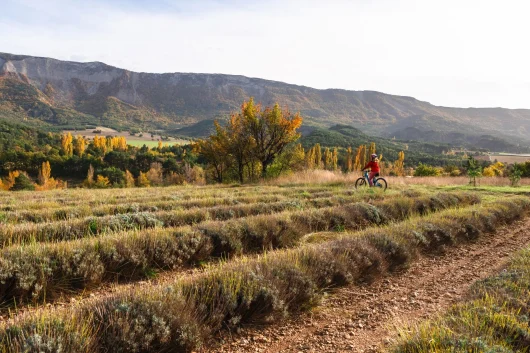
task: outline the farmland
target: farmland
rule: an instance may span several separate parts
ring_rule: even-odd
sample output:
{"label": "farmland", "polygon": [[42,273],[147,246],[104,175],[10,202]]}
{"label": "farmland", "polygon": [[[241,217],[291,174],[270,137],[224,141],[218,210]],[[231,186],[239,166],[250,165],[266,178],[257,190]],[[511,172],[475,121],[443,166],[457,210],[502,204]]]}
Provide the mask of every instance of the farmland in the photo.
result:
{"label": "farmland", "polygon": [[[136,147],[141,147],[145,145],[149,148],[158,147],[158,140],[162,140],[162,136],[148,133],[142,133],[132,134],[127,131],[119,131],[105,127],[97,127],[93,129],[70,131],[63,131],[64,134],[69,132],[73,135],[79,135],[91,140],[96,136],[122,136],[126,138],[128,143],[129,144]],[[190,143],[186,140],[169,137],[167,140],[163,140],[163,144],[170,145],[181,144],[179,145]]]}
{"label": "farmland", "polygon": [[[37,192],[0,193],[0,304],[0,352],[137,352],[248,351],[244,343],[257,327],[281,327],[327,307],[327,298],[343,295],[345,291],[360,293],[387,278],[398,277],[429,257],[450,254],[458,249],[480,247],[483,241],[503,232],[505,225],[517,224],[530,210],[529,187],[484,186],[473,188],[450,185],[417,185],[407,179],[391,180],[392,187],[385,192],[368,189],[355,191],[349,179],[314,182],[282,181],[278,184],[185,186],[160,188],[94,190],[78,189]],[[266,352],[266,341],[256,341],[254,346]],[[357,306],[369,300],[360,296]],[[291,349],[299,349],[294,342]]]}

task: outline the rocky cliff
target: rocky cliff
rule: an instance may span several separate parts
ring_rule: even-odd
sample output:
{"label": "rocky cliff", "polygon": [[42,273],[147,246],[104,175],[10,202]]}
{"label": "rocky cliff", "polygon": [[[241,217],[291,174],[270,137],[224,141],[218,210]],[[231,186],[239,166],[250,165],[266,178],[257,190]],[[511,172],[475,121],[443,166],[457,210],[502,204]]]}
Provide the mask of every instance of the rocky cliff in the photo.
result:
{"label": "rocky cliff", "polygon": [[22,111],[34,118],[53,124],[76,124],[93,121],[126,127],[138,125],[155,128],[173,128],[182,124],[189,124],[226,115],[236,110],[244,100],[252,96],[258,101],[266,105],[278,102],[293,111],[300,111],[309,124],[321,126],[340,124],[354,125],[366,131],[391,135],[413,126],[421,131],[457,131],[471,134],[484,133],[499,133],[516,138],[527,139],[530,131],[530,110],[511,110],[499,108],[466,109],[439,107],[409,97],[397,96],[371,91],[321,90],[278,82],[241,76],[216,74],[172,73],[163,74],[139,73],[117,68],[98,62],[83,63],[62,61],[48,58],[0,53],[0,103],[7,109]]}

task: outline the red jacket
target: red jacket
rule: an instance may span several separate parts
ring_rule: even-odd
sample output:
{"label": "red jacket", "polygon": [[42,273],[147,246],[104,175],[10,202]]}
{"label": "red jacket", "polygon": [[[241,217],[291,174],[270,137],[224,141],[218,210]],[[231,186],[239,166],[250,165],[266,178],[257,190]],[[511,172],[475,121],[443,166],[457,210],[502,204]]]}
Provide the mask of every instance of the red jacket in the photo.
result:
{"label": "red jacket", "polygon": [[380,168],[378,162],[372,161],[370,161],[362,170],[370,168],[372,173],[378,173],[380,172]]}

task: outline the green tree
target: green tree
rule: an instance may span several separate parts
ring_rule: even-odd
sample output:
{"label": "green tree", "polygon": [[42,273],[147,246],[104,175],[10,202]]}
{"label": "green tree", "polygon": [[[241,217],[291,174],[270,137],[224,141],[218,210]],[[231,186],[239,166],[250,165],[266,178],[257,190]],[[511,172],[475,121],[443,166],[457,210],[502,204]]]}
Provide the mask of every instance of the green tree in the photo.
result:
{"label": "green tree", "polygon": [[518,186],[521,178],[523,175],[523,168],[521,164],[515,163],[513,166],[513,167],[509,176],[510,182],[511,180],[511,185],[514,187]]}
{"label": "green tree", "polygon": [[26,190],[33,191],[35,190],[35,186],[28,176],[27,175],[27,174],[21,172],[14,180],[14,183],[10,190],[13,191],[22,191]]}
{"label": "green tree", "polygon": [[472,184],[475,188],[476,186],[476,180],[482,176],[482,168],[476,159],[473,158],[473,156],[469,156],[467,163],[467,173],[470,180],[470,184]]}

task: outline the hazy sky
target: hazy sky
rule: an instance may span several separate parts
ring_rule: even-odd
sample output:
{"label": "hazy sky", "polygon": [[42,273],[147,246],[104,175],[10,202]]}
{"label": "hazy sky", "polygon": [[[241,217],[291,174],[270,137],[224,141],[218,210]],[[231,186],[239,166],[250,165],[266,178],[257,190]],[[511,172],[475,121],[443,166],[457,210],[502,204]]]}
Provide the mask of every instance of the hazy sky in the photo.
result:
{"label": "hazy sky", "polygon": [[0,51],[78,61],[99,61],[135,71],[156,72],[196,72],[238,74],[321,88],[339,88],[357,90],[375,90],[393,94],[407,95],[439,105],[466,107],[487,107],[530,108],[530,1],[500,0],[386,0],[270,1],[210,0],[204,1],[154,0],[150,1],[130,0],[0,0]]}

